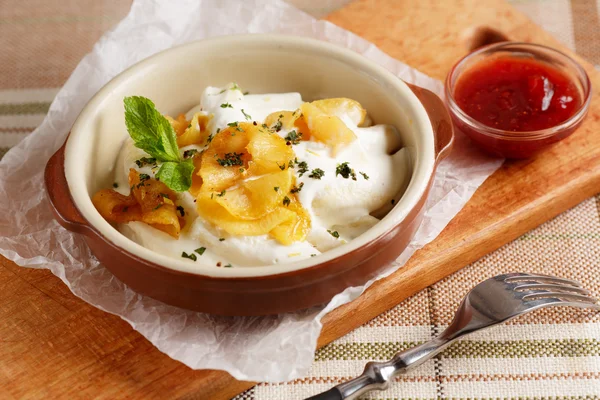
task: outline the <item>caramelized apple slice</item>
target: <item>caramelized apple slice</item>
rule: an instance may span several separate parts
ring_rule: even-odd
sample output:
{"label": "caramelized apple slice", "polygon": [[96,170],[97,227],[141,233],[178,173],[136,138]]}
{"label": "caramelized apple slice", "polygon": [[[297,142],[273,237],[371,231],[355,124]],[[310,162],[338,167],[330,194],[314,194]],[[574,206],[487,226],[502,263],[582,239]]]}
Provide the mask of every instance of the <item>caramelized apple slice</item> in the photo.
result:
{"label": "caramelized apple slice", "polygon": [[184,114],[179,114],[177,118],[178,119],[173,119],[173,118],[165,114],[165,118],[169,121],[175,132],[177,136],[181,136],[185,131],[189,124],[189,123],[186,119]]}
{"label": "caramelized apple slice", "polygon": [[137,220],[141,220],[141,209],[133,195],[125,196],[111,189],[104,189],[96,193],[92,198],[92,202],[102,217],[109,222],[118,223],[124,223]]}
{"label": "caramelized apple slice", "polygon": [[362,107],[360,103],[354,100],[346,98],[328,98],[330,99],[325,99],[314,101],[311,104],[320,109],[325,114],[331,116],[336,116],[340,118],[343,116],[349,117],[352,122],[358,126],[364,123],[366,118],[366,110]]}
{"label": "caramelized apple slice", "polygon": [[252,129],[249,132],[249,142],[247,146],[247,150],[252,156],[252,160],[249,164],[249,174],[256,176],[276,172],[286,169],[290,160],[294,159],[294,153],[291,147],[287,145],[284,139],[267,129],[251,125]]}
{"label": "caramelized apple slice", "polygon": [[310,103],[304,103],[301,107],[303,118],[307,125],[313,138],[330,146],[333,150],[335,156],[340,149],[356,140],[356,136],[353,131],[349,129],[339,117],[327,115],[318,107]]}
{"label": "caramelized apple slice", "polygon": [[303,118],[301,118],[301,113],[300,109],[295,111],[282,111],[276,112],[269,114],[265,120],[266,125],[271,128],[276,127],[279,122],[281,122],[281,127],[286,130],[294,130],[298,131],[301,135],[302,140],[310,140],[310,132]]}
{"label": "caramelized apple slice", "polygon": [[310,215],[308,213],[297,199],[295,195],[289,193],[288,198],[290,201],[287,208],[295,213],[295,217],[277,226],[270,231],[270,235],[282,244],[285,245],[290,245],[294,242],[299,241],[304,241],[308,235],[311,225]]}
{"label": "caramelized apple slice", "polygon": [[213,198],[207,193],[203,191],[197,199],[197,208],[199,215],[209,222],[229,233],[233,235],[239,235],[256,236],[266,234],[273,230],[277,226],[285,222],[294,218],[296,214],[292,211],[282,206],[276,208],[271,212],[260,218],[251,220],[245,220],[237,218],[232,215],[214,199],[215,196],[213,192]]}
{"label": "caramelized apple slice", "polygon": [[211,119],[213,115],[208,115],[201,113],[196,113],[183,133],[177,137],[177,143],[179,147],[187,146],[192,144],[196,144],[200,145],[205,143],[208,137],[207,126]]}
{"label": "caramelized apple slice", "polygon": [[193,158],[194,167],[195,167],[194,171],[192,175],[192,184],[189,191],[194,197],[197,197],[199,193],[202,186],[203,181],[200,173],[202,161],[202,157],[200,154],[196,154]]}
{"label": "caramelized apple slice", "polygon": [[201,163],[200,174],[207,191],[212,191],[219,192],[228,188],[241,178],[247,175],[248,163],[251,157],[246,148],[249,140],[247,130],[252,124],[241,123],[240,125],[231,126],[215,135],[207,149],[203,153]]}
{"label": "caramelized apple slice", "polygon": [[224,195],[213,197],[220,204],[231,214],[235,217],[246,220],[260,218],[271,212],[276,208],[281,205],[284,198],[291,188],[292,182],[292,170],[286,169],[254,179],[243,182],[238,188],[231,190],[227,190]]}

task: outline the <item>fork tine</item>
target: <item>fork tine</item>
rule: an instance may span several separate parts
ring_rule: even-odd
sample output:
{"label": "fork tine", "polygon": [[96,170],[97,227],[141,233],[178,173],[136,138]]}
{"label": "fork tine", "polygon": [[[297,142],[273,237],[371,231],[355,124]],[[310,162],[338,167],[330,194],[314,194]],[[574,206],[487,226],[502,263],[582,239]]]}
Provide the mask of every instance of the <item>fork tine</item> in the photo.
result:
{"label": "fork tine", "polygon": [[508,283],[513,283],[533,281],[534,282],[552,284],[560,284],[567,285],[575,287],[583,287],[579,282],[564,278],[557,277],[548,275],[528,275],[524,274],[522,275],[506,277],[504,281]]}
{"label": "fork tine", "polygon": [[531,291],[529,290],[537,291],[542,290],[562,292],[573,293],[583,295],[589,295],[592,293],[590,291],[584,288],[580,287],[575,287],[568,285],[563,285],[540,283],[536,283],[534,284],[522,284],[515,287],[514,290],[519,291]]}
{"label": "fork tine", "polygon": [[581,303],[590,304],[594,305],[598,303],[597,299],[593,297],[573,293],[555,292],[538,292],[534,293],[530,293],[522,297],[524,301],[528,301],[540,299],[555,299],[564,301]]}

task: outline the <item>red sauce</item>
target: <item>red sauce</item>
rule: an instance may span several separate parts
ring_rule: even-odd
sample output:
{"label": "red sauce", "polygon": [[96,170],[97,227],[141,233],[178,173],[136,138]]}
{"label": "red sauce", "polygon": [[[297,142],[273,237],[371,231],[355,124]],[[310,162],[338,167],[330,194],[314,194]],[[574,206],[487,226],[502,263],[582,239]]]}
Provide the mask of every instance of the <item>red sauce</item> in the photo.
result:
{"label": "red sauce", "polygon": [[578,111],[582,103],[582,99],[577,87],[566,74],[551,66],[537,60],[512,57],[502,57],[478,62],[475,67],[463,72],[455,86],[454,97],[457,104],[465,113],[474,119],[490,127],[508,131],[521,132],[541,130],[555,126],[566,120]]}

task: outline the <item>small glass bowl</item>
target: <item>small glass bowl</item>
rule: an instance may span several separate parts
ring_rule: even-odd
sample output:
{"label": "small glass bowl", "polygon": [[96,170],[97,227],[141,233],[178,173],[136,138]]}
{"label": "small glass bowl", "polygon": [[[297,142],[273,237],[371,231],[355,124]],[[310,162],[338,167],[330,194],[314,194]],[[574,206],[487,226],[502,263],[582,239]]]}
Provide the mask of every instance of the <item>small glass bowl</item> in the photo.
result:
{"label": "small glass bowl", "polygon": [[[455,126],[469,137],[485,151],[494,155],[509,158],[528,158],[546,147],[571,135],[581,124],[587,113],[591,99],[591,84],[588,76],[584,69],[575,61],[563,53],[543,45],[515,42],[501,42],[481,48],[463,58],[452,68],[447,77],[445,85],[446,102]],[[508,56],[515,57],[524,57],[537,60],[558,69],[569,77],[579,90],[582,101],[580,108],[569,118],[563,122],[555,126],[541,130],[520,132],[507,131],[487,126],[469,116],[457,105],[453,96],[456,83],[462,73],[477,65],[482,60]]]}

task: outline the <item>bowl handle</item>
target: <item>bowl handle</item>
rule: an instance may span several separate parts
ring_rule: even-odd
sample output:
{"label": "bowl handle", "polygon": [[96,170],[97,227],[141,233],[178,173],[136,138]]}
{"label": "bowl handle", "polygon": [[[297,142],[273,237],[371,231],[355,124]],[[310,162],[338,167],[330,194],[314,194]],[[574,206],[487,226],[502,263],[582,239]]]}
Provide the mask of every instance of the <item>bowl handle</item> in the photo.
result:
{"label": "bowl handle", "polygon": [[438,163],[449,155],[454,141],[454,135],[452,121],[448,112],[442,100],[432,92],[428,90],[411,84],[407,84],[423,105],[428,115],[434,132],[435,144],[435,151],[436,163]]}
{"label": "bowl handle", "polygon": [[90,227],[75,205],[69,191],[64,170],[64,156],[65,144],[49,159],[45,169],[44,179],[47,193],[55,216],[60,225],[73,232],[80,233],[89,233]]}

